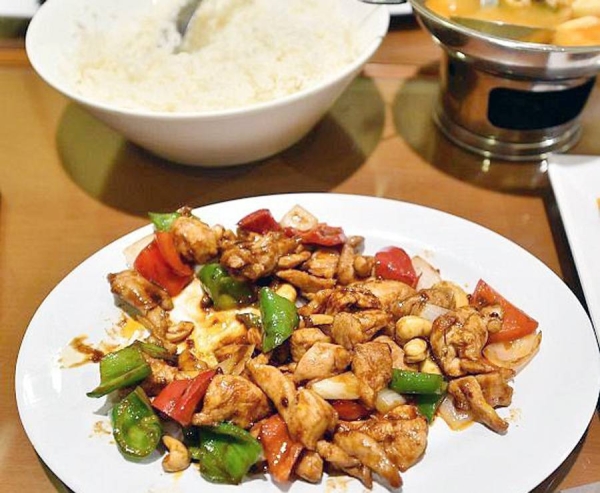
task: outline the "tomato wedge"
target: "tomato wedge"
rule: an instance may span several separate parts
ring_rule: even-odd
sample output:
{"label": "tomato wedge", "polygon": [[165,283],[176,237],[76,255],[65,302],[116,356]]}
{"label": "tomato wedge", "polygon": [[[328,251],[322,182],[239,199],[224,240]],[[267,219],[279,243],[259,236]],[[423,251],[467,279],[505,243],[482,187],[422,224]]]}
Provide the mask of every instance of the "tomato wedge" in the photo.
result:
{"label": "tomato wedge", "polygon": [[301,444],[293,440],[290,435],[286,424],[283,419],[279,414],[275,414],[261,423],[258,438],[262,445],[267,462],[269,472],[277,482],[285,482],[289,480],[294,466],[303,448]]}
{"label": "tomato wedge", "polygon": [[134,269],[148,280],[160,286],[167,291],[170,296],[175,296],[180,293],[183,289],[192,279],[192,275],[182,276],[177,274],[165,260],[160,251],[156,238],[139,253],[134,262]]}
{"label": "tomato wedge", "polygon": [[488,341],[490,343],[511,341],[535,332],[538,326],[538,322],[507,300],[483,280],[479,280],[471,297],[471,305],[475,306],[479,308],[490,305],[499,305],[503,311],[503,320],[501,329],[498,333],[489,334]]}
{"label": "tomato wedge", "polygon": [[330,402],[333,408],[337,411],[338,415],[341,420],[350,421],[365,419],[371,415],[371,411],[365,407],[362,403],[352,400],[335,400]]}
{"label": "tomato wedge", "polygon": [[243,218],[237,223],[238,227],[244,230],[262,234],[271,231],[278,231],[282,228],[272,215],[269,209],[259,209],[249,214]]}
{"label": "tomato wedge", "polygon": [[212,379],[216,374],[216,370],[209,370],[201,373],[193,379],[189,380],[175,380],[167,385],[152,402],[152,406],[172,419],[184,426],[190,425],[194,413],[199,403],[203,398]]}
{"label": "tomato wedge", "polygon": [[401,248],[393,246],[383,249],[375,254],[375,277],[387,280],[395,280],[403,282],[414,288],[418,281],[418,277],[412,263],[410,256]]}
{"label": "tomato wedge", "polygon": [[331,247],[341,246],[345,243],[347,239],[342,228],[338,227],[330,226],[324,223],[319,223],[317,226],[305,232],[297,232],[300,238],[302,243],[320,246]]}
{"label": "tomato wedge", "polygon": [[183,262],[175,246],[173,235],[171,232],[161,231],[156,231],[155,237],[158,247],[163,258],[176,273],[181,276],[191,276],[193,272],[192,268]]}

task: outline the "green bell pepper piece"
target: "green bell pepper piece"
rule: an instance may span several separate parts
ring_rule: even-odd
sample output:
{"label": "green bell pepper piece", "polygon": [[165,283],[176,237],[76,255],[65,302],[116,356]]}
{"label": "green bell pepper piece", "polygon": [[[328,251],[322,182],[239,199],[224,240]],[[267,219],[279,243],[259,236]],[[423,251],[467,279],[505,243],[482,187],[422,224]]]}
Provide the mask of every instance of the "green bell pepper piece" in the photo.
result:
{"label": "green bell pepper piece", "polygon": [[283,343],[290,337],[293,331],[299,325],[299,318],[295,304],[289,300],[277,294],[268,288],[264,287],[259,292],[259,305],[262,321],[263,333],[262,348],[263,352],[269,352]]}
{"label": "green bell pepper piece", "polygon": [[150,365],[145,360],[139,348],[134,345],[129,346],[104,356],[99,362],[101,381],[100,385],[86,394],[89,397],[101,397],[115,390],[136,384],[150,375],[151,371]]}
{"label": "green bell pepper piece", "polygon": [[214,307],[219,310],[233,309],[253,302],[255,298],[252,288],[246,283],[232,277],[224,267],[217,263],[211,263],[203,266],[199,271],[198,276],[202,284],[213,302]]}
{"label": "green bell pepper piece", "polygon": [[167,213],[157,213],[149,212],[148,215],[157,231],[165,232],[169,231],[172,225],[177,218],[181,217],[181,214],[179,212]]}
{"label": "green bell pepper piece", "polygon": [[196,428],[189,428],[184,431],[184,441],[188,446],[192,459],[199,461],[201,475],[207,480],[214,483],[233,484],[239,484],[252,466],[258,461],[262,454],[262,446],[250,433],[230,423],[223,423],[217,426],[204,426]]}
{"label": "green bell pepper piece", "polygon": [[442,375],[412,371],[393,369],[392,378],[389,388],[401,394],[442,394],[446,389],[447,385]]}
{"label": "green bell pepper piece", "polygon": [[443,399],[445,398],[445,393],[440,394],[421,394],[415,395],[415,403],[420,414],[426,418],[428,422],[432,422],[434,418],[436,412]]}
{"label": "green bell pepper piece", "polygon": [[136,459],[148,456],[155,450],[162,436],[162,426],[158,416],[154,413],[150,401],[141,387],[137,387],[114,407],[111,412],[111,418],[114,438],[122,454],[129,458]]}
{"label": "green bell pepper piece", "polygon": [[144,353],[154,358],[168,361],[172,363],[177,363],[177,355],[171,353],[166,349],[162,346],[152,343],[137,340],[131,345],[138,348]]}

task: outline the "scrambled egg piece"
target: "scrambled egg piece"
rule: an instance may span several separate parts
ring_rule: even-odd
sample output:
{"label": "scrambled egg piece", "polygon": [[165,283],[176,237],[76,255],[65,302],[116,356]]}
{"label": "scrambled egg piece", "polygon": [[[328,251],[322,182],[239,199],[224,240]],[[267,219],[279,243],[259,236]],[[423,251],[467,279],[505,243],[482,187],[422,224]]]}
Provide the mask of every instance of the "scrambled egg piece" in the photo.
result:
{"label": "scrambled egg piece", "polygon": [[[187,321],[194,323],[194,329],[188,339],[194,342],[192,351],[197,358],[202,360],[212,367],[219,364],[214,354],[217,349],[230,344],[245,342],[247,329],[235,316],[243,310],[231,310],[217,311],[203,308],[200,302],[204,294],[200,281],[195,279],[173,300],[174,308],[169,313],[172,323]],[[184,340],[182,349],[187,347]],[[247,312],[248,308],[242,311]]]}

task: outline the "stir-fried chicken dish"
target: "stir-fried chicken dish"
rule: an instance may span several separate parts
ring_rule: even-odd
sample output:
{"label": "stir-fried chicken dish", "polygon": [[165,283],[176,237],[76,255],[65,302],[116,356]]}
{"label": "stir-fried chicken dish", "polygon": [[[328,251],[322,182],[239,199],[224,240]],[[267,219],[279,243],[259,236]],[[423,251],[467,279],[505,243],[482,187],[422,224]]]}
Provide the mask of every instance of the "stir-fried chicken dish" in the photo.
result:
{"label": "stir-fried chicken dish", "polygon": [[498,410],[511,405],[513,377],[536,353],[541,340],[538,323],[481,280],[471,293],[446,278],[421,256],[411,256],[398,244],[370,254],[361,236],[347,236],[343,228],[323,223],[298,205],[278,221],[264,208],[241,218],[234,230],[207,224],[185,207],[172,214],[150,214],[156,232],[137,248],[128,269],[108,274],[109,287],[125,310],[127,319],[143,328],[145,336],[100,358],[100,385],[87,394],[92,397],[108,396],[115,403],[110,413],[114,438],[122,454],[131,460],[162,452],[164,471],[181,471],[196,463],[203,478],[213,482],[236,484],[253,475],[266,474],[279,483],[296,480],[319,483],[325,473],[352,476],[371,489],[374,480],[396,489],[404,483],[401,474],[421,460],[426,453],[430,425],[440,417],[456,430],[474,422],[502,435],[510,425]]}

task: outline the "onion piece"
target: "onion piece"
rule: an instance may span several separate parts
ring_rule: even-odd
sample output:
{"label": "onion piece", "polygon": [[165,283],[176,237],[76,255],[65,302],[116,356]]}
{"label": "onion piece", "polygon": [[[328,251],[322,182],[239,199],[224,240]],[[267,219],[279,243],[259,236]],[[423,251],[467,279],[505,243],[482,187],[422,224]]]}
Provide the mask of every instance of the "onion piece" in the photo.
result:
{"label": "onion piece", "polygon": [[360,398],[360,383],[357,377],[351,372],[345,372],[345,373],[313,382],[307,386],[323,398],[328,400],[341,399],[351,400]]}
{"label": "onion piece", "polygon": [[154,237],[154,233],[146,236],[125,248],[123,251],[125,258],[126,264],[130,270],[131,268],[132,270],[135,260],[141,251],[153,241]]}
{"label": "onion piece", "polygon": [[440,316],[445,314],[451,311],[440,306],[429,303],[426,303],[418,315],[423,318],[426,319],[432,323]]}
{"label": "onion piece", "polygon": [[538,351],[541,341],[542,336],[540,332],[530,334],[509,342],[498,342],[489,344],[484,347],[483,352],[484,356],[494,365],[504,368],[508,368],[518,372],[523,369]]}
{"label": "onion piece", "polygon": [[219,360],[218,368],[220,368],[224,374],[239,375],[245,370],[246,364],[252,357],[255,347],[252,343],[245,345],[233,345],[225,346],[220,352],[219,350],[215,351],[216,355]]}
{"label": "onion piece", "polygon": [[447,424],[452,430],[457,431],[464,429],[473,422],[473,418],[469,412],[457,409],[454,405],[452,397],[448,394],[439,405],[438,414]]}
{"label": "onion piece", "polygon": [[435,268],[420,256],[414,256],[412,259],[412,264],[418,278],[418,281],[416,286],[416,290],[427,289],[442,281],[439,270]]}
{"label": "onion piece", "polygon": [[292,228],[301,231],[308,231],[314,228],[318,225],[318,219],[304,208],[298,205],[296,205],[286,213],[280,221],[279,224],[284,228]]}
{"label": "onion piece", "polygon": [[384,414],[388,412],[398,406],[406,404],[407,402],[406,398],[393,390],[388,388],[384,388],[378,392],[375,403],[375,407],[380,413]]}

